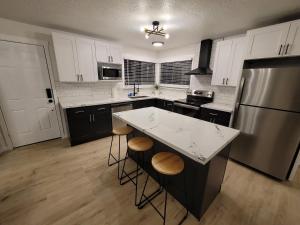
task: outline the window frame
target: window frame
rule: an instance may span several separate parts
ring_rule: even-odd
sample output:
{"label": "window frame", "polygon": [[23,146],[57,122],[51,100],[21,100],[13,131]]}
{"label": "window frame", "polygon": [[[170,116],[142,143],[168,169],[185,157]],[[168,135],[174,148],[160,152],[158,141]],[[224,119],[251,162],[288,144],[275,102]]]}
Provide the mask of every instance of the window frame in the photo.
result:
{"label": "window frame", "polygon": [[140,58],[129,56],[125,56],[123,57],[122,68],[122,77],[123,89],[131,89],[133,88],[133,84],[126,84],[125,73],[125,60],[130,60],[139,61],[143,62],[154,63],[154,83],[152,84],[143,84],[139,85],[139,88],[153,88],[155,86],[157,79],[157,62],[154,60],[153,60],[146,58]]}
{"label": "window frame", "polygon": [[165,84],[160,82],[161,74],[161,63],[166,63],[170,62],[183,61],[190,60],[192,61],[191,68],[192,69],[193,69],[194,61],[194,57],[191,55],[183,55],[185,56],[175,57],[165,58],[161,59],[158,63],[158,69],[157,80],[157,84],[162,87],[171,88],[183,89],[187,89],[190,87],[190,83],[189,85],[175,84]]}

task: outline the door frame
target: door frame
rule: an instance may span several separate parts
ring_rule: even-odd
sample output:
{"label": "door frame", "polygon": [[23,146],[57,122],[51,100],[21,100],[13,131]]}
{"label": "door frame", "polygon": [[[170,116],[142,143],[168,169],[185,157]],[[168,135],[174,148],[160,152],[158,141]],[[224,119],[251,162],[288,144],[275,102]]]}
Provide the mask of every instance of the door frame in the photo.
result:
{"label": "door frame", "polygon": [[[33,45],[39,46],[43,47],[48,73],[53,94],[54,103],[56,114],[58,121],[60,136],[62,139],[64,132],[62,120],[62,117],[60,113],[60,110],[58,98],[56,90],[55,81],[52,62],[51,60],[49,47],[50,37],[48,41],[46,40],[42,40],[23,37],[11,35],[4,34],[0,33],[0,41],[4,41],[17,43]],[[0,128],[4,133],[4,138],[8,145],[8,150],[12,150],[14,148],[13,143],[9,134],[7,125],[5,121],[4,115],[2,114],[3,116],[3,120],[0,120]],[[1,101],[0,103],[0,108],[1,106]],[[3,111],[0,111],[1,114],[2,112]]]}

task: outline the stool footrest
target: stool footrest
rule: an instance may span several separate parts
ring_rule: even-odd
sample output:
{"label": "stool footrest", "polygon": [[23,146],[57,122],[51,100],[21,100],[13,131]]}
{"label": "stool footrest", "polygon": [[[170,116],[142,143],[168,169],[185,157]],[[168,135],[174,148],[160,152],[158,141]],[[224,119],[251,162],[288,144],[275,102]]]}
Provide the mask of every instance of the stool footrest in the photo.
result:
{"label": "stool footrest", "polygon": [[[121,176],[120,179],[120,185],[123,185],[129,182],[130,181],[135,185],[136,185],[135,181],[132,179],[136,178],[137,175],[136,175],[132,177],[129,176],[137,172],[136,171],[136,170],[134,170],[128,173],[124,171],[121,172],[125,174],[125,176]],[[141,169],[143,168],[139,168],[139,170],[142,170],[140,173],[138,170],[138,176],[143,174],[143,170]],[[123,181],[124,178],[128,178],[127,180]]]}
{"label": "stool footrest", "polygon": [[146,196],[143,192],[142,197],[144,197],[144,200],[141,200],[138,206],[138,209],[141,209],[149,203],[156,197],[163,192],[163,188],[161,187],[160,187],[148,196]]}

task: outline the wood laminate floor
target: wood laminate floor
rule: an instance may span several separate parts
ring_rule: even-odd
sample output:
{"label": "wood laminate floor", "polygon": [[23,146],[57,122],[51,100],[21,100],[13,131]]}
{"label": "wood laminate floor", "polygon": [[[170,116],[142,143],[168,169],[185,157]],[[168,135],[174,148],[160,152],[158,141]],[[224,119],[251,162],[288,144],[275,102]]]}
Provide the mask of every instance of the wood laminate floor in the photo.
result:
{"label": "wood laminate floor", "polygon": [[[116,178],[117,166],[107,167],[107,155],[110,142],[110,137],[70,148],[68,141],[55,140],[24,147],[0,156],[0,225],[111,225],[162,224],[162,220],[150,205],[139,211],[134,205],[134,186],[130,183],[120,187]],[[218,196],[200,221],[190,215],[184,224],[219,225],[300,225],[300,171],[298,171],[294,182],[279,182],[241,166],[229,160],[221,193]],[[174,199],[169,198],[168,209],[168,224],[176,224],[185,211]],[[154,202],[161,205],[163,195]],[[150,188],[156,188],[153,181]]]}

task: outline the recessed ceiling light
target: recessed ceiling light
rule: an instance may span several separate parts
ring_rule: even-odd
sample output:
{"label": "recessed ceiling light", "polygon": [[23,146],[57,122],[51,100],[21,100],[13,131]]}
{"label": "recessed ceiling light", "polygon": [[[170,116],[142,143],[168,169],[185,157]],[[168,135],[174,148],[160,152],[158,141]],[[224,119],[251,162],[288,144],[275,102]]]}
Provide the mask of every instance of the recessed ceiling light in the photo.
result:
{"label": "recessed ceiling light", "polygon": [[164,42],[159,41],[156,41],[152,42],[152,45],[155,47],[162,47],[164,44]]}
{"label": "recessed ceiling light", "polygon": [[165,36],[166,39],[169,39],[170,35],[167,33]]}

